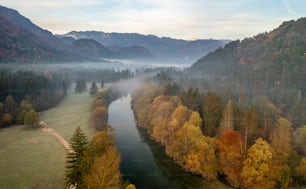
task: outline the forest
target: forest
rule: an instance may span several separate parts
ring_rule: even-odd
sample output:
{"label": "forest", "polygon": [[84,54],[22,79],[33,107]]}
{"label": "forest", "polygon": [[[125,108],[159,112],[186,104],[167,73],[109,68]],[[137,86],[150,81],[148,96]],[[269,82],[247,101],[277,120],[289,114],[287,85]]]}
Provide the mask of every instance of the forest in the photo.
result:
{"label": "forest", "polygon": [[232,98],[216,91],[187,88],[174,82],[166,72],[161,72],[156,76],[154,81],[144,83],[136,90],[132,94],[133,99],[132,104],[138,126],[146,129],[154,140],[164,146],[167,154],[178,164],[187,171],[200,176],[208,180],[215,180],[225,178],[228,183],[236,188],[284,188],[305,183],[306,175],[306,126],[294,128],[290,119],[283,115],[273,113],[279,111],[273,103],[267,99],[261,99],[257,106],[243,102],[237,98]]}
{"label": "forest", "polygon": [[[135,76],[130,70],[106,70],[94,68],[83,69],[81,68],[66,68],[62,69],[50,68],[47,65],[42,67],[28,69],[16,68],[5,69],[0,71],[0,127],[5,127],[14,124],[27,124],[31,125],[38,122],[38,112],[48,109],[57,105],[67,95],[67,91],[72,83],[76,83],[78,87],[75,92],[82,92],[86,90],[88,82],[96,82],[100,85],[103,86],[105,82],[112,82],[117,81],[120,79],[125,79]],[[29,112],[28,116],[25,115]],[[25,121],[27,120],[33,120],[31,121]]]}

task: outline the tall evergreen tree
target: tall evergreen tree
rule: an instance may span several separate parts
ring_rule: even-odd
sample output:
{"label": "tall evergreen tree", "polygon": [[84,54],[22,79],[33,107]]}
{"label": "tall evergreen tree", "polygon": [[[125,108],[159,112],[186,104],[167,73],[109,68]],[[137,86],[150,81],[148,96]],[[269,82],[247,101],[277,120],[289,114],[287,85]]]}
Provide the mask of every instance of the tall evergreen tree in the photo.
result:
{"label": "tall evergreen tree", "polygon": [[95,82],[92,82],[92,84],[90,90],[90,95],[96,95],[98,91],[98,88]]}
{"label": "tall evergreen tree", "polygon": [[69,187],[73,186],[77,189],[82,188],[83,172],[84,153],[88,143],[88,141],[85,135],[79,126],[74,132],[74,133],[70,141],[71,148],[72,150],[68,153],[67,158],[66,173],[65,177],[66,182],[66,186]]}
{"label": "tall evergreen tree", "polygon": [[220,121],[222,116],[222,112],[223,108],[222,101],[221,97],[215,93],[211,92],[209,92],[205,100],[204,109],[204,122],[205,128],[204,130],[206,135],[213,136],[215,136],[217,130],[220,124]]}

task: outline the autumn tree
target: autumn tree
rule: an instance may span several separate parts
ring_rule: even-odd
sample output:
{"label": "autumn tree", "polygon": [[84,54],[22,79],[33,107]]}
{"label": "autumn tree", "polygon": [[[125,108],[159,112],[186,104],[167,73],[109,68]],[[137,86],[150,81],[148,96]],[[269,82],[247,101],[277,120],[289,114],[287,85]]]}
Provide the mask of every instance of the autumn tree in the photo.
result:
{"label": "autumn tree", "polygon": [[[168,125],[165,129],[167,129],[167,133],[168,137],[166,139],[166,144],[169,145],[172,141],[173,134],[181,127],[183,126],[186,121],[188,121],[189,117],[191,113],[191,111],[186,107],[182,105],[179,105],[174,111],[171,115]],[[166,149],[167,151],[167,148]]]}
{"label": "autumn tree", "polygon": [[291,142],[292,138],[291,136],[292,130],[290,122],[285,118],[280,118],[277,120],[277,124],[273,131],[270,137],[271,142],[271,146],[273,147],[276,152],[279,157],[280,155],[283,159],[287,159],[292,150],[292,147]]}
{"label": "autumn tree", "polygon": [[66,185],[69,189],[69,187],[74,187],[77,189],[84,187],[83,186],[84,163],[84,153],[88,143],[88,141],[85,135],[82,130],[78,127],[77,127],[73,134],[72,139],[71,137],[70,143],[72,151],[68,153],[67,157],[66,168],[66,173],[65,177]]}
{"label": "autumn tree", "polygon": [[13,118],[14,119],[16,117],[18,106],[16,102],[13,97],[14,96],[9,95],[5,98],[4,105],[4,111],[5,113],[9,113]]}
{"label": "autumn tree", "polygon": [[256,138],[256,136],[259,123],[259,118],[258,111],[254,108],[252,108],[248,110],[244,117],[242,121],[241,132],[244,139],[244,155],[246,152],[249,144],[251,144]]}
{"label": "autumn tree", "polygon": [[215,93],[211,92],[210,91],[207,95],[206,99],[205,97],[204,110],[204,130],[205,132],[204,133],[209,136],[215,136],[216,134],[216,132],[220,124],[220,122],[222,115],[222,108],[223,110],[222,100],[220,96]]}
{"label": "autumn tree", "polygon": [[120,165],[120,159],[119,155],[117,151],[114,147],[108,147],[103,153],[103,154],[95,159],[94,163],[91,168],[89,174],[85,176],[85,181],[88,188],[103,189],[120,189],[121,187],[121,179],[119,163]]}
{"label": "autumn tree", "polygon": [[239,132],[230,129],[225,131],[224,132],[221,136],[220,135],[218,146],[218,158],[223,174],[227,176],[226,177],[227,181],[233,186],[239,188],[242,180],[242,179],[240,175],[243,165],[242,143],[242,139]]}
{"label": "autumn tree", "polygon": [[170,120],[171,115],[176,108],[181,102],[180,101],[177,97],[161,96],[159,96],[154,99],[151,110],[151,115],[152,115],[151,119],[152,135],[156,141],[164,145],[165,145],[170,135],[170,130],[166,128],[168,128],[168,124]]}
{"label": "autumn tree", "polygon": [[131,184],[129,184],[123,189],[136,189],[136,186],[135,185],[130,183]]}
{"label": "autumn tree", "polygon": [[37,125],[39,120],[39,116],[37,112],[36,113],[33,109],[29,111],[25,114],[24,119],[24,123],[25,125],[29,125],[33,126]]}
{"label": "autumn tree", "polygon": [[1,119],[1,125],[6,126],[11,125],[13,121],[13,119],[12,115],[8,113],[4,113]]}
{"label": "autumn tree", "polygon": [[178,129],[173,138],[172,144],[171,145],[169,149],[169,154],[174,160],[180,164],[183,164],[187,155],[190,151],[190,149],[195,149],[196,147],[196,141],[203,136],[199,127],[196,127],[187,121],[182,127]]}
{"label": "autumn tree", "polygon": [[230,100],[229,100],[223,112],[222,117],[220,124],[219,131],[218,129],[218,134],[221,135],[227,130],[232,129],[234,129],[234,115],[233,102]]}
{"label": "autumn tree", "polygon": [[213,140],[208,137],[204,137],[199,126],[195,126],[188,120],[182,127],[178,129],[173,138],[171,145],[167,151],[170,156],[180,165],[185,169],[193,173],[198,174],[205,178],[209,180],[213,180],[217,178],[217,175],[219,171],[219,165],[215,154],[215,145],[213,145]]}
{"label": "autumn tree", "polygon": [[292,153],[291,136],[292,131],[290,122],[286,119],[284,118],[280,118],[277,120],[277,124],[276,126],[272,132],[271,137],[270,135],[271,144],[274,153],[273,160],[275,174],[276,178],[279,182],[281,187],[286,188],[288,187],[291,181],[290,168],[288,164],[288,158],[291,153]]}
{"label": "autumn tree", "polygon": [[33,107],[30,101],[28,100],[24,100],[26,99],[22,100],[20,104],[20,108],[17,118],[17,120],[19,124],[23,124],[24,122],[24,120],[25,114],[31,110],[33,110]]}
{"label": "autumn tree", "polygon": [[218,174],[220,170],[220,166],[217,159],[215,149],[216,151],[215,138],[205,137],[206,136],[202,136],[198,138],[197,137],[197,142],[193,144],[191,148],[189,148],[189,152],[186,157],[185,160],[184,164],[184,168],[193,173],[201,175],[204,178],[208,180],[216,180],[218,176]]}
{"label": "autumn tree", "polygon": [[93,117],[92,117],[94,128],[99,131],[106,127],[107,126],[107,122],[108,114],[107,110],[105,106],[98,106],[100,107],[96,107],[93,111]]}
{"label": "autumn tree", "polygon": [[296,174],[301,178],[304,183],[306,182],[306,157],[302,157],[299,164],[295,169]]}
{"label": "autumn tree", "polygon": [[248,150],[246,159],[244,160],[243,167],[241,174],[241,175],[243,179],[244,186],[247,188],[266,189],[272,189],[275,187],[276,183],[274,179],[273,178],[274,171],[272,168],[273,159],[272,150],[269,144],[264,140],[260,138],[255,141],[255,142]]}
{"label": "autumn tree", "polygon": [[1,116],[4,111],[4,104],[0,102],[0,114]]}

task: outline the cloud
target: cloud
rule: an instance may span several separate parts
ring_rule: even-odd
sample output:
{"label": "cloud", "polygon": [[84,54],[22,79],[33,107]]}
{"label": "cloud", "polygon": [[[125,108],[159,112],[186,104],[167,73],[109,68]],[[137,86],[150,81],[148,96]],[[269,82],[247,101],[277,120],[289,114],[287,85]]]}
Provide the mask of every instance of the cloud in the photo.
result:
{"label": "cloud", "polygon": [[291,7],[288,1],[284,0],[282,0],[283,3],[285,7],[287,12],[292,15],[296,15],[296,14],[292,8]]}
{"label": "cloud", "polygon": [[[188,39],[192,36],[197,36],[201,38],[227,38],[232,39],[241,38],[259,33],[277,27],[288,14],[281,9],[286,9],[290,14],[295,13],[296,7],[292,8],[292,4],[288,4],[287,0],[268,2],[264,0],[232,0],[234,1],[222,0],[215,1],[207,0],[191,0],[187,1],[183,0],[88,0],[58,0],[48,1],[26,0],[0,0],[0,4],[19,10],[24,15],[29,18],[35,23],[55,33],[65,33],[74,30],[98,30],[108,32],[133,32]],[[301,15],[304,11],[300,11]]]}

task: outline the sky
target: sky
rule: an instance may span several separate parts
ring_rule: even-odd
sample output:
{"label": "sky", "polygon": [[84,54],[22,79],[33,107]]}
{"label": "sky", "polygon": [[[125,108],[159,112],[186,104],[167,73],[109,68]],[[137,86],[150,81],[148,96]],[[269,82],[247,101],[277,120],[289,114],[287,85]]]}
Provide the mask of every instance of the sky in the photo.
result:
{"label": "sky", "polygon": [[0,5],[15,9],[34,23],[45,29],[50,31],[55,34],[63,34],[73,31],[87,31],[92,30],[108,32],[133,33],[149,34],[189,40],[214,38],[215,39],[242,39],[246,37],[251,37],[259,33],[270,31],[279,26],[282,22],[306,16],[306,0],[42,0],[0,0]]}

